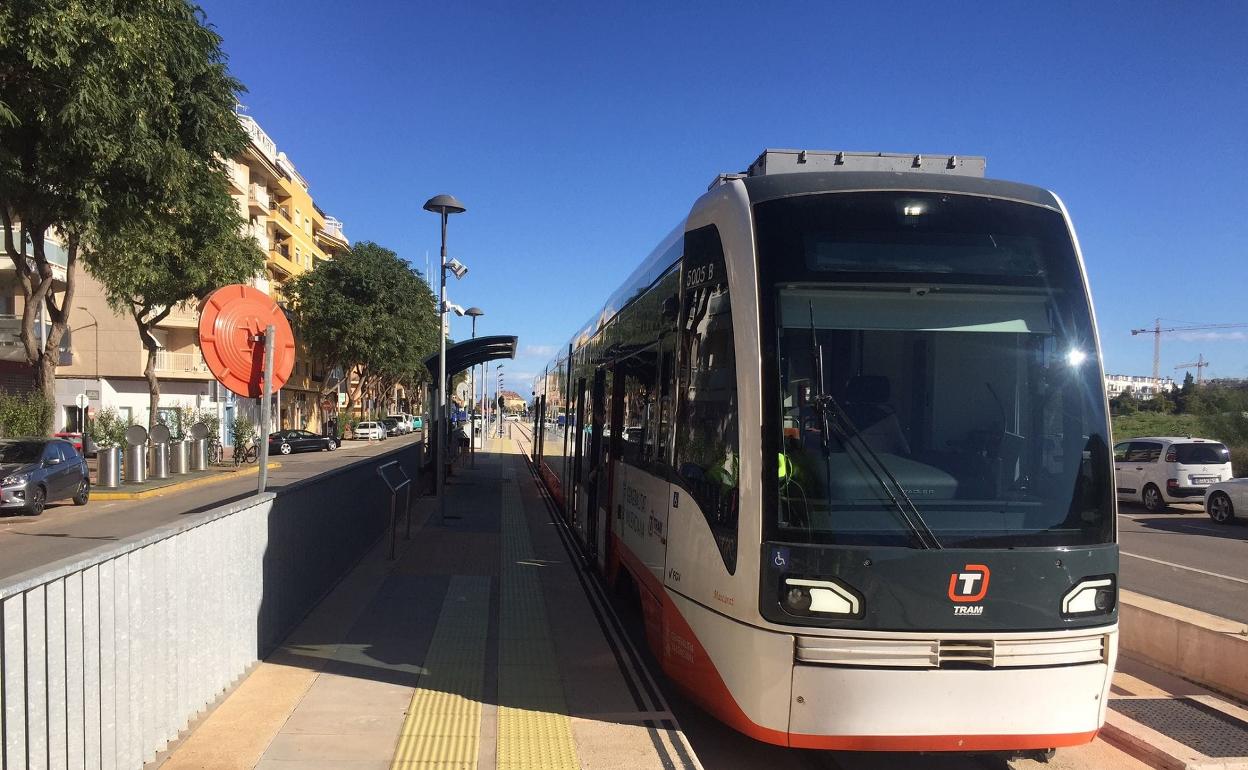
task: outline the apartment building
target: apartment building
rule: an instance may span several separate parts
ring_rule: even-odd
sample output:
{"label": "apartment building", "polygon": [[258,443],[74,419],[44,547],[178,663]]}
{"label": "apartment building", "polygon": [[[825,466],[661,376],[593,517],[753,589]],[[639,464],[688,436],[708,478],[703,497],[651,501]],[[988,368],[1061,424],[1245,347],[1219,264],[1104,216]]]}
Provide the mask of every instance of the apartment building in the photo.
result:
{"label": "apartment building", "polygon": [[1173,378],[1167,377],[1156,379],[1150,376],[1111,374],[1105,374],[1105,380],[1107,393],[1109,398],[1115,398],[1130,389],[1135,398],[1142,400],[1151,400],[1157,392],[1169,392],[1174,390],[1178,387]]}
{"label": "apartment building", "polygon": [[[284,283],[349,248],[340,220],[327,216],[314,202],[307,181],[252,116],[238,115],[251,140],[241,155],[226,161],[231,191],[244,220],[243,231],[253,237],[267,255],[264,269],[252,283],[282,303]],[[143,372],[147,359],[132,318],[114,313],[107,304],[102,287],[84,270],[80,270],[67,350],[57,373],[58,429],[77,427],[76,398],[84,393],[93,409],[111,407],[141,423],[148,422],[149,395]],[[259,423],[259,400],[239,398],[218,385],[205,364],[198,342],[198,308],[175,308],[155,331],[161,347],[156,360],[156,372],[161,384],[160,410],[186,407],[215,409],[223,424],[222,442],[230,443],[227,426],[241,413]],[[316,371],[300,345],[293,375],[274,397],[272,430],[279,426],[319,430],[321,411],[314,408],[324,373]],[[6,352],[0,345],[0,361]]]}

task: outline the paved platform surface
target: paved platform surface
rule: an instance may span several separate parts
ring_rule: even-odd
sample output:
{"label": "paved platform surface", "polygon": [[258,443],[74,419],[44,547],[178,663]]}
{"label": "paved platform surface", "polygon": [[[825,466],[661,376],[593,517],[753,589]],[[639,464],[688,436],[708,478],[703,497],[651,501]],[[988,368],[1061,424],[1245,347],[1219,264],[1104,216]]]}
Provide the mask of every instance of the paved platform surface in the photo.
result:
{"label": "paved platform surface", "polygon": [[[278,652],[262,663],[155,764],[164,768],[354,769],[411,768],[732,768],[873,770],[877,769],[1126,770],[1163,766],[1159,755],[1122,740],[1114,744],[1100,738],[1087,746],[1061,750],[1047,766],[1032,760],[957,754],[929,755],[798,751],[757,743],[712,720],[669,687],[644,649],[637,617],[619,617],[592,587],[584,588],[515,441],[493,441],[476,457],[477,469],[460,469],[448,485],[448,520],[440,523],[433,500],[420,500],[415,534],[391,563],[380,545],[307,619]],[[1115,697],[1191,697],[1194,686],[1126,660],[1113,688]],[[1119,720],[1118,738],[1131,735],[1132,725]]]}

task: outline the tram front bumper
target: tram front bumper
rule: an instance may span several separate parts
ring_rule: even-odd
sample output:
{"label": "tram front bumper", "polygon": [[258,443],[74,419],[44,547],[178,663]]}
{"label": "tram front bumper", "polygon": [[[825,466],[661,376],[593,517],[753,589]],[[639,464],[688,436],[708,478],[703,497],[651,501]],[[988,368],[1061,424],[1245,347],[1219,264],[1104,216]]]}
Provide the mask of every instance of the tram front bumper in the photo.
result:
{"label": "tram front bumper", "polygon": [[1083,744],[1093,739],[1103,720],[1111,666],[1103,663],[1055,667],[1004,669],[912,669],[898,670],[802,665],[794,665],[790,715],[790,746],[806,748],[848,750],[913,751],[1001,751],[1051,748]]}

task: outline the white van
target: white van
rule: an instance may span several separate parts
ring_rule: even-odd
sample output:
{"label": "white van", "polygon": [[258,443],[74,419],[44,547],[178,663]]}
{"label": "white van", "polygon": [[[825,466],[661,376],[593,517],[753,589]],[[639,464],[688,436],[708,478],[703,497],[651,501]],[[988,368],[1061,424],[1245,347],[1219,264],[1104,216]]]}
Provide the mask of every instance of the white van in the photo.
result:
{"label": "white van", "polygon": [[1186,437],[1141,437],[1118,443],[1114,446],[1115,484],[1118,501],[1142,502],[1149,512],[1160,512],[1169,504],[1177,502],[1201,502],[1208,485],[1232,478],[1232,465],[1229,451],[1225,445],[1214,440]]}

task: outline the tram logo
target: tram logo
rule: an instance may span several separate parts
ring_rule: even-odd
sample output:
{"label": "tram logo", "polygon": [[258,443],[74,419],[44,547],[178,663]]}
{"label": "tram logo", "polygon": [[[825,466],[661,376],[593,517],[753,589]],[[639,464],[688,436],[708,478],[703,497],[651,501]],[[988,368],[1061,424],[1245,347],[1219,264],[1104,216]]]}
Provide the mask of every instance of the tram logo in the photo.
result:
{"label": "tram logo", "polygon": [[990,571],[987,566],[980,564],[966,564],[962,571],[951,573],[948,590],[948,596],[951,601],[960,603],[980,602],[986,595],[989,583]]}

